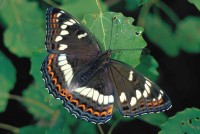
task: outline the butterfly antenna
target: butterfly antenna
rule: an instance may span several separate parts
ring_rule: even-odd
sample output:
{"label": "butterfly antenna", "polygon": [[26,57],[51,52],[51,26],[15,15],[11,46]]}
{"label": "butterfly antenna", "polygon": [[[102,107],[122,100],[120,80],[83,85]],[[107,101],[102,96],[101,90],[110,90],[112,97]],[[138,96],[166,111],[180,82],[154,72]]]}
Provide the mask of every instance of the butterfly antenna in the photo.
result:
{"label": "butterfly antenna", "polygon": [[147,48],[134,48],[132,49],[118,49],[112,50],[112,53],[117,53],[123,51],[139,51],[137,50],[142,51],[142,55],[146,55],[150,54],[150,50]]}
{"label": "butterfly antenna", "polygon": [[112,40],[113,36],[112,38],[113,34],[113,21],[117,18],[115,17],[116,16],[112,17],[112,21],[111,30],[111,34],[110,38],[111,36],[110,40],[109,49],[110,49],[112,44]]}

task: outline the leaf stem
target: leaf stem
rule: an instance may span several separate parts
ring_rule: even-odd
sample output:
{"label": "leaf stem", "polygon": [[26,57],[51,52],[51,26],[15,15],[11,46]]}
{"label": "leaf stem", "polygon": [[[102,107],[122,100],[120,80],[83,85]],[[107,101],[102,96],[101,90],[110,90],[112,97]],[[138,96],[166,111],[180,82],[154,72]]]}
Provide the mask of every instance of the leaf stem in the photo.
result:
{"label": "leaf stem", "polygon": [[137,25],[142,26],[140,27],[144,27],[145,26],[145,22],[146,16],[147,16],[150,9],[152,5],[153,4],[149,4],[144,6],[143,6],[140,11],[138,18]]}
{"label": "leaf stem", "polygon": [[165,11],[166,16],[167,14],[169,18],[176,24],[181,20],[179,18],[176,14],[170,7],[160,0],[160,2],[159,0],[156,4],[155,2],[155,6],[156,6],[162,10],[164,13]]}
{"label": "leaf stem", "polygon": [[114,123],[110,128],[108,132],[108,134],[112,134],[113,129],[114,129],[121,120],[123,117],[124,116],[120,116]]}
{"label": "leaf stem", "polygon": [[58,7],[57,8],[60,6],[58,5],[54,2],[51,0],[44,0],[46,3],[54,7]]}
{"label": "leaf stem", "polygon": [[40,103],[40,102],[29,98],[23,97],[16,95],[10,94],[8,95],[0,95],[0,97],[7,98],[11,99],[16,100],[23,103],[26,102],[34,105],[40,107],[40,108],[45,110],[47,112],[51,114],[53,114],[54,111],[47,106],[42,103]]}
{"label": "leaf stem", "polygon": [[102,10],[100,4],[100,0],[96,0],[97,5],[99,9],[100,15],[101,17],[102,15]]}
{"label": "leaf stem", "polygon": [[104,134],[104,132],[101,126],[102,125],[97,124],[98,128],[100,132],[100,134]]}
{"label": "leaf stem", "polygon": [[20,132],[20,129],[11,125],[3,123],[0,123],[0,128],[3,129],[10,131],[11,131],[11,132],[16,134]]}

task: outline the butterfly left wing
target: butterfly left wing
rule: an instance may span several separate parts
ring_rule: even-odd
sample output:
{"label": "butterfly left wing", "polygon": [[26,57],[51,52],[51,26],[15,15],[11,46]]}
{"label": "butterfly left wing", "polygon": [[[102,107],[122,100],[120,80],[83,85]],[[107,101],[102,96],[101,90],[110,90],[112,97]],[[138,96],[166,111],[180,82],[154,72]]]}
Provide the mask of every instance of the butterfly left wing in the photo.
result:
{"label": "butterfly left wing", "polygon": [[66,53],[67,55],[71,55],[80,56],[78,57],[84,56],[85,58],[89,58],[97,56],[100,51],[98,44],[96,40],[88,31],[85,27],[81,24],[72,16],[66,12],[57,8],[52,7],[47,9],[46,14],[46,34],[45,45],[48,52],[53,53],[59,54],[60,53]]}
{"label": "butterfly left wing", "polygon": [[160,112],[170,108],[171,104],[170,100],[164,91],[162,90],[155,84],[145,77],[140,74],[133,68],[125,64],[118,61],[112,60],[111,61],[109,68],[109,74],[114,88],[115,98],[117,102],[119,110],[123,116],[134,117],[140,115],[150,113]]}
{"label": "butterfly left wing", "polygon": [[[66,86],[65,81],[63,81],[62,77],[57,77],[62,75],[62,73],[61,73],[55,77],[54,73],[51,71],[55,72],[60,70],[58,70],[53,69],[56,67],[57,58],[58,60],[60,55],[56,56],[52,54],[48,56],[52,59],[47,63],[45,62],[44,61],[43,66],[47,66],[48,70],[42,67],[43,77],[45,80],[45,85],[47,88],[50,94],[51,94],[56,98],[57,98],[61,99],[65,108],[72,114],[76,117],[80,119],[85,119],[86,121],[98,124],[104,123],[108,121],[112,116],[114,99],[113,94],[113,88],[109,79],[107,70],[101,69],[96,72],[91,76],[91,71],[92,70],[88,71],[94,63],[92,62],[84,66],[78,71],[73,75],[70,73],[66,73],[64,77],[70,78],[72,75],[73,77],[72,81],[70,85],[74,85],[72,87]],[[73,91],[70,91],[69,88],[73,88]],[[52,67],[49,67],[48,63],[52,65]],[[83,83],[82,78],[86,78],[85,79]],[[71,72],[68,68],[67,72]]]}

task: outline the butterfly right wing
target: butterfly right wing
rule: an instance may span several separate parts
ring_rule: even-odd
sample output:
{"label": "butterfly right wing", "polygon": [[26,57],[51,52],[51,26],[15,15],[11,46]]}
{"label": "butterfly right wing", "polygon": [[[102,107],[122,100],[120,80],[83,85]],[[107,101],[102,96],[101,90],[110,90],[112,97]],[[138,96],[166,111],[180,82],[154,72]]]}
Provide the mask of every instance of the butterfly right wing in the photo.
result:
{"label": "butterfly right wing", "polygon": [[118,61],[112,60],[111,61],[109,68],[109,75],[111,79],[112,83],[114,87],[115,98],[118,105],[119,110],[123,116],[133,117],[138,116],[143,114],[161,112],[170,108],[171,106],[171,102],[169,98],[165,92],[158,87],[158,86],[142,75],[133,68],[124,63]]}

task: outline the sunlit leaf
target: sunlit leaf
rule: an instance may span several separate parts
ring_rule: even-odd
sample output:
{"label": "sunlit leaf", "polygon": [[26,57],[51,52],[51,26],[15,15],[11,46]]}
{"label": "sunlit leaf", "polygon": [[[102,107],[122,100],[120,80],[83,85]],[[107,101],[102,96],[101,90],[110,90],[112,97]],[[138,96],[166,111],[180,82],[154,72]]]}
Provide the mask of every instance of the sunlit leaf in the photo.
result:
{"label": "sunlit leaf", "polygon": [[60,101],[56,99],[49,95],[47,90],[45,88],[44,83],[42,79],[42,75],[40,72],[41,64],[47,54],[43,52],[37,52],[35,53],[34,53],[31,59],[31,69],[30,74],[33,75],[34,79],[35,80],[33,84],[30,85],[28,89],[24,90],[23,95],[26,98],[28,98],[35,101],[28,102],[30,101],[25,101],[25,104],[28,109],[30,113],[32,113],[35,118],[49,118],[47,117],[51,116],[52,112],[62,105]]}
{"label": "sunlit leaf", "polygon": [[[125,17],[120,13],[107,12],[102,15],[86,15],[84,18],[83,22],[86,26],[96,37],[100,43],[100,49],[104,51],[109,49],[113,50],[117,50],[117,51],[113,53],[112,58],[115,59],[119,60],[133,66],[137,66],[139,64],[139,60],[142,48],[146,47],[146,43],[143,39],[141,33],[142,35],[143,30],[141,27],[135,26],[132,25],[133,20],[134,19],[129,17]],[[141,48],[141,50],[133,50],[140,48]],[[122,49],[127,49],[125,50],[120,50]]]}
{"label": "sunlit leaf", "polygon": [[21,128],[20,130],[20,134],[44,134],[47,128],[45,127],[40,127],[32,125],[30,126],[26,126]]}
{"label": "sunlit leaf", "polygon": [[200,110],[196,108],[188,108],[183,111],[179,112],[174,116],[170,118],[169,118],[167,122],[161,125],[161,132],[160,130],[159,134],[191,134],[198,134],[200,131]]}
{"label": "sunlit leaf", "polygon": [[[87,0],[87,2],[83,0],[65,0],[63,3],[63,4],[60,8],[68,12],[74,16],[79,19],[83,19],[83,16],[84,14],[99,13],[99,10],[97,6],[96,0]],[[100,0],[100,5],[103,12],[106,12],[108,9],[108,7]]]}
{"label": "sunlit leaf", "polygon": [[200,9],[200,1],[198,0],[188,0],[189,2],[195,5],[198,9],[199,11]]}
{"label": "sunlit leaf", "polygon": [[9,91],[13,88],[16,81],[16,71],[13,65],[9,59],[0,51],[0,80],[1,85],[0,88],[0,112],[3,112],[5,109],[7,105],[8,99]]}
{"label": "sunlit leaf", "polygon": [[39,8],[36,2],[32,2],[24,0],[19,0],[15,1],[11,0],[7,0],[0,3],[2,3],[0,10],[1,14],[1,17],[6,23],[7,28],[4,34],[4,43],[7,48],[13,53],[21,57],[25,56],[27,57],[31,56],[31,52],[40,48],[44,41],[44,29],[43,25],[44,19],[42,12]]}

